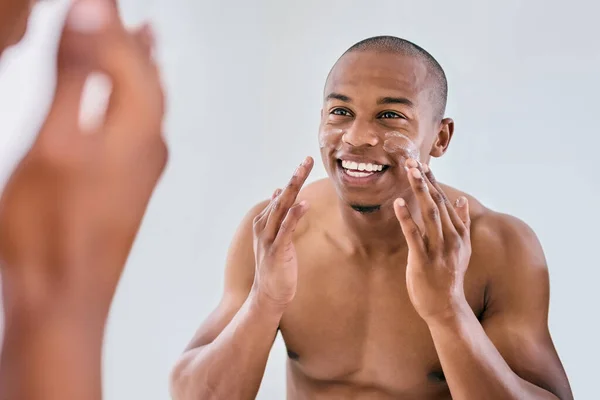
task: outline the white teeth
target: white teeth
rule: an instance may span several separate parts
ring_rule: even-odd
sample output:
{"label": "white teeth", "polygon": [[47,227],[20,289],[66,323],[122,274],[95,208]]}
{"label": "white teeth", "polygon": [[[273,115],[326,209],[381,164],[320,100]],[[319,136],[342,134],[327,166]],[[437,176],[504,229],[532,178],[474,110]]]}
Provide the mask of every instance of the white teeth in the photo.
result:
{"label": "white teeth", "polygon": [[[358,163],[351,161],[342,160],[342,167],[347,170],[362,171],[373,172],[377,172],[382,171],[383,165],[374,164],[370,163]],[[367,174],[367,176],[369,175],[371,174]]]}
{"label": "white teeth", "polygon": [[363,172],[350,170],[346,170],[347,174],[353,177],[365,177],[369,176],[373,174],[373,172]]}

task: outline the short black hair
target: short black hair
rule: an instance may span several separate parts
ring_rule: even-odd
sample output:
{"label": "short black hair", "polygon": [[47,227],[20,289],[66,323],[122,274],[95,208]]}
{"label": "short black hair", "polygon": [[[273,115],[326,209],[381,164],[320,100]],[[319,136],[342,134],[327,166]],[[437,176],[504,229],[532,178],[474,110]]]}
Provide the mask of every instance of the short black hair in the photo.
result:
{"label": "short black hair", "polygon": [[432,97],[435,118],[442,119],[445,113],[448,93],[448,85],[446,75],[443,69],[439,63],[431,54],[421,47],[405,39],[393,36],[375,36],[363,40],[350,47],[344,54],[361,51],[370,51],[400,54],[415,57],[424,63],[428,70],[432,84]]}

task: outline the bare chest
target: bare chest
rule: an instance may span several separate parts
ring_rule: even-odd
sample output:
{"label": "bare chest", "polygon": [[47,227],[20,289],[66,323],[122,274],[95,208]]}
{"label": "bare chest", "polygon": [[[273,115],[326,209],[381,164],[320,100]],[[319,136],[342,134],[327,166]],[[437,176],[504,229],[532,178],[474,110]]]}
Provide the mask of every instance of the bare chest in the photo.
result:
{"label": "bare chest", "polygon": [[[425,390],[437,390],[446,388],[440,363],[427,326],[413,308],[406,289],[405,264],[398,260],[380,261],[374,266],[345,257],[328,254],[319,258],[307,257],[300,261],[312,263],[300,265],[297,295],[281,321],[281,329],[290,358],[292,378],[320,384],[329,382],[354,387],[358,390],[379,390],[392,396],[402,394],[423,394]],[[467,297],[477,314],[483,306],[483,290],[475,279],[466,287]]]}

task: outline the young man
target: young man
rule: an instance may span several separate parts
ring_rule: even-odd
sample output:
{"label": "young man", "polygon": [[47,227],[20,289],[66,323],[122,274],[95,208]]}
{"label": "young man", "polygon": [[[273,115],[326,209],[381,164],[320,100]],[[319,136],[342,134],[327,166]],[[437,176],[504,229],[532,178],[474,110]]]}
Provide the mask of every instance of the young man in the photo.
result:
{"label": "young man", "polygon": [[285,189],[252,209],[242,222],[230,248],[225,275],[226,288],[221,303],[198,331],[172,374],[172,391],[175,399],[252,399],[258,391],[269,352],[278,330],[282,332],[288,351],[288,399],[572,399],[571,389],[548,330],[549,279],[545,259],[537,238],[527,225],[513,217],[493,212],[460,191],[436,182],[428,165],[431,157],[440,157],[447,151],[454,131],[453,120],[444,117],[447,93],[446,75],[433,57],[413,43],[394,37],[374,37],[354,45],[338,60],[326,81],[319,137],[322,159],[330,177],[300,190],[313,165],[309,158],[300,166]]}
{"label": "young man", "polygon": [[[152,38],[147,27],[132,34],[120,23],[115,0],[75,0],[69,12],[59,47],[57,85],[53,105],[36,141],[17,167],[7,184],[0,200],[0,259],[5,320],[4,339],[0,363],[0,400],[89,400],[101,398],[101,352],[105,321],[121,273],[150,197],[166,163],[166,148],[162,138],[163,96],[158,74],[150,55]],[[113,89],[103,123],[90,132],[80,130],[79,114],[82,89],[90,72],[104,72],[112,81]],[[22,39],[32,3],[28,0],[0,0],[0,51]]]}

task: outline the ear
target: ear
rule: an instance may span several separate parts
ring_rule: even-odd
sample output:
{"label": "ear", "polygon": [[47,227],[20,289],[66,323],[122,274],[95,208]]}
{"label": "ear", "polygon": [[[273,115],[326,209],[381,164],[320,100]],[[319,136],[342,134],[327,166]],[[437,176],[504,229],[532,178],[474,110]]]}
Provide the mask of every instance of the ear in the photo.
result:
{"label": "ear", "polygon": [[438,133],[434,140],[430,153],[431,157],[440,157],[445,154],[452,138],[454,131],[454,121],[450,118],[444,118],[441,122]]}

